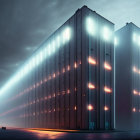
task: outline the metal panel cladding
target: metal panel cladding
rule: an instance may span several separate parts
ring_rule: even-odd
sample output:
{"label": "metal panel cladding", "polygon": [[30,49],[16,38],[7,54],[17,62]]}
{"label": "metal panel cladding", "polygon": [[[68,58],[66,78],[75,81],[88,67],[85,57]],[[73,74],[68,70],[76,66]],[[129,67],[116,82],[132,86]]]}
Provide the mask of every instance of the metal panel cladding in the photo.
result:
{"label": "metal panel cladding", "polygon": [[140,109],[139,105],[140,99],[139,100],[140,94],[140,86],[139,88],[140,80],[140,46],[140,28],[135,25],[132,23],[128,23],[123,27],[117,31],[116,30],[115,37],[115,46],[116,66],[116,128],[122,130],[136,130],[140,129],[140,118],[139,120],[140,113]]}
{"label": "metal panel cladding", "polygon": [[114,129],[114,47],[113,43],[114,39],[114,24],[104,18],[85,6],[75,12],[76,13],[67,21],[41,45],[39,49],[34,53],[8,82],[0,89],[0,94],[3,98],[4,102],[1,102],[0,118],[0,122],[2,125],[18,127],[35,128],[49,128],[72,129],[92,129],[96,130],[101,129]]}

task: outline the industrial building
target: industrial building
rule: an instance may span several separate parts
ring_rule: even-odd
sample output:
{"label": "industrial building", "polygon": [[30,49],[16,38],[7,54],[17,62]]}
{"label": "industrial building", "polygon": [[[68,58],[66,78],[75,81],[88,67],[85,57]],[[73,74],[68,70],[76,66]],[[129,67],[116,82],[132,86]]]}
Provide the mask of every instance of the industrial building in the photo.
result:
{"label": "industrial building", "polygon": [[140,129],[140,78],[140,30],[137,26],[132,23],[128,23],[123,27],[117,31],[116,30],[115,37],[115,60],[116,82],[116,129],[125,130],[135,130]]}
{"label": "industrial building", "polygon": [[6,126],[32,128],[48,128],[71,129],[92,129],[97,130],[114,129],[114,52],[114,24],[109,21],[95,12],[85,6],[80,9],[55,32],[43,43],[25,63],[9,80],[0,90],[0,96],[1,100],[0,105],[0,124]]}

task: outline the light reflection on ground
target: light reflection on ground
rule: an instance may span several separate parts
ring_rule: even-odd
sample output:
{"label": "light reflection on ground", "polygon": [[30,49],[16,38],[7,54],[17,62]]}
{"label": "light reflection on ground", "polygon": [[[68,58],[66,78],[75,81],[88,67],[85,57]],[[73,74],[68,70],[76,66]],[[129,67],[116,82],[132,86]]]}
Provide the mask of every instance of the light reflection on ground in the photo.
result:
{"label": "light reflection on ground", "polygon": [[0,140],[50,140],[54,139],[58,140],[62,139],[60,140],[140,140],[140,131],[113,131],[115,132],[109,131],[95,132],[83,131],[79,131],[79,132],[75,130],[63,130],[57,129],[55,130],[40,128],[34,130],[32,129],[14,128],[7,128],[7,130],[1,130],[0,128]]}
{"label": "light reflection on ground", "polygon": [[67,133],[65,132],[58,132],[50,131],[46,131],[32,130],[25,130],[32,133],[34,133],[37,137],[41,138],[54,139],[58,139],[62,137]]}

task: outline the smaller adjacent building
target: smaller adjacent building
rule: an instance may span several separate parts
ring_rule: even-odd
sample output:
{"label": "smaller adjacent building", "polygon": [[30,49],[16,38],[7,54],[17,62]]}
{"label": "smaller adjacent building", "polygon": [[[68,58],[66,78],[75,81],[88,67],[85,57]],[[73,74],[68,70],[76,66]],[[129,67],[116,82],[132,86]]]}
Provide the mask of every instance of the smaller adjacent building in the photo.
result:
{"label": "smaller adjacent building", "polygon": [[116,129],[129,130],[131,130],[140,129],[140,28],[135,25],[132,23],[128,23],[123,27],[117,31],[116,30],[115,37],[115,59],[116,65],[115,63],[116,80],[115,78],[116,84]]}

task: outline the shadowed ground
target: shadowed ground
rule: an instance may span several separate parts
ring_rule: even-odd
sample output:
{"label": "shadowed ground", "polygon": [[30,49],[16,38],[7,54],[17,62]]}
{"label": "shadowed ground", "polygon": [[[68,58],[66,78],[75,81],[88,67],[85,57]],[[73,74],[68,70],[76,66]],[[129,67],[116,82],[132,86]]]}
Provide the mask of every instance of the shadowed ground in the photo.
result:
{"label": "shadowed ground", "polygon": [[127,140],[139,140],[140,138],[140,131],[136,131],[118,132],[111,132],[89,133],[83,133],[83,131],[79,132],[66,132],[48,131],[33,130],[25,129],[8,129],[6,130],[0,130],[0,140],[10,140],[8,139],[15,140],[48,140],[52,139],[61,140],[59,139],[66,140],[105,140],[103,139],[110,140],[115,140],[113,139],[120,140],[124,139]]}

